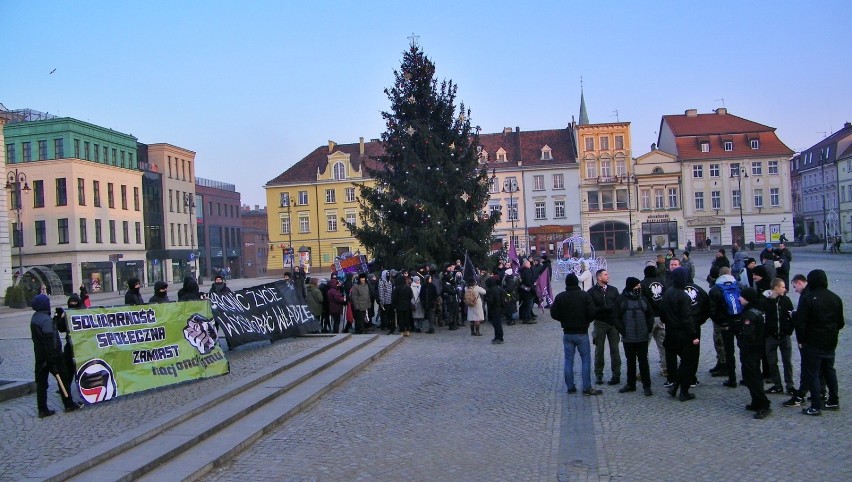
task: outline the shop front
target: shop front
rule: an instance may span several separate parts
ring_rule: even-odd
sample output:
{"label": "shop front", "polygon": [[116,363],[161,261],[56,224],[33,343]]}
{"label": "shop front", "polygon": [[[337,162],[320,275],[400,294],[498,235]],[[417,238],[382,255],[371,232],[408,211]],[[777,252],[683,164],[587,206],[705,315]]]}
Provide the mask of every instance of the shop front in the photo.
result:
{"label": "shop front", "polygon": [[530,251],[540,255],[547,254],[561,256],[566,253],[555,253],[555,250],[559,248],[561,242],[574,235],[573,226],[547,225],[548,226],[532,227],[528,229]]}
{"label": "shop front", "polygon": [[646,222],[641,223],[642,233],[641,237],[643,250],[662,250],[670,248],[678,249],[679,243],[677,222],[671,220],[668,214],[652,214],[647,217]]}
{"label": "shop front", "polygon": [[709,240],[711,246],[721,246],[722,242],[722,227],[725,223],[725,218],[709,216],[687,219],[686,222],[687,227],[692,229],[694,237],[694,246],[699,250],[707,249],[707,240]]}
{"label": "shop front", "polygon": [[144,279],[144,267],[145,263],[144,260],[123,260],[116,263],[116,272],[118,287],[122,290],[126,288],[126,282],[131,279],[136,277],[141,283]]}
{"label": "shop front", "polygon": [[101,262],[85,262],[81,263],[82,281],[89,293],[110,292],[115,291],[115,284],[113,278],[113,263],[108,261]]}
{"label": "shop front", "polygon": [[619,221],[603,221],[589,227],[590,242],[597,252],[602,252],[608,254],[614,254],[618,251],[625,251],[629,250],[630,241],[629,238],[629,229],[627,224]]}

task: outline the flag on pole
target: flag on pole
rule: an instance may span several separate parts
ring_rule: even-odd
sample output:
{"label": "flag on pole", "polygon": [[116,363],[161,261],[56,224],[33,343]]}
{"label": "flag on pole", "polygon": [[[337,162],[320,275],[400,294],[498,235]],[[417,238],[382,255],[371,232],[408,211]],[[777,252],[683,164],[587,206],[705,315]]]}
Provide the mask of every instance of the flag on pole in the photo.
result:
{"label": "flag on pole", "polygon": [[514,237],[510,237],[510,242],[508,254],[508,258],[510,262],[510,265],[513,270],[513,272],[517,274],[520,268],[519,258],[518,260],[517,250],[514,241]]}
{"label": "flag on pole", "polygon": [[478,272],[466,252],[465,254],[463,270],[463,279],[467,284],[471,279],[478,284],[479,282],[479,277]]}
{"label": "flag on pole", "polygon": [[553,294],[550,279],[550,266],[541,272],[535,284],[537,298],[542,309],[547,308],[553,303]]}

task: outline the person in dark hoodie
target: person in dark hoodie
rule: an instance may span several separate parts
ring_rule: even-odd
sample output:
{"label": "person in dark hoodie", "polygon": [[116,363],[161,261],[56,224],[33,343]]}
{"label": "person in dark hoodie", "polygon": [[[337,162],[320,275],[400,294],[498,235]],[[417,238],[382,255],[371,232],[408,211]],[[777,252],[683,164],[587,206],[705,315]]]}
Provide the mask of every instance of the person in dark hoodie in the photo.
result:
{"label": "person in dark hoodie", "polygon": [[172,301],[169,299],[167,291],[168,285],[165,281],[157,281],[154,285],[154,291],[153,295],[149,299],[149,304],[154,304],[167,303]]}
{"label": "person in dark hoodie", "polygon": [[589,335],[589,326],[593,320],[597,310],[588,293],[580,289],[578,277],[573,273],[569,273],[566,278],[566,290],[557,295],[550,309],[551,317],[555,320],[560,322],[563,330],[564,364],[564,377],[568,393],[576,393],[573,370],[575,351],[580,353],[581,365],[582,394],[590,396],[599,395],[603,392],[592,387],[591,382],[591,351]]}
{"label": "person in dark hoodie", "polygon": [[128,289],[125,294],[125,305],[144,305],[145,303],[140,292],[141,285],[138,278],[130,278],[127,282]]}
{"label": "person in dark hoodie", "polygon": [[177,292],[178,301],[187,301],[200,300],[204,299],[201,294],[197,282],[193,276],[189,275],[184,277],[182,288]]}
{"label": "person in dark hoodie", "polygon": [[627,368],[627,384],[620,389],[619,393],[631,392],[636,390],[636,366],[638,361],[640,375],[645,396],[652,396],[650,373],[648,361],[648,348],[650,336],[653,329],[653,312],[650,305],[642,295],[641,281],[634,277],[628,277],[624,289],[618,299],[618,312],[616,318],[616,327],[622,336]]}
{"label": "person in dark hoodie", "polygon": [[659,312],[659,304],[665,290],[664,281],[657,277],[655,266],[646,266],[643,271],[644,277],[641,282],[642,290],[642,294],[649,303],[654,317],[654,325],[652,330],[652,334],[658,349],[660,356],[660,365],[662,376],[667,377],[668,373],[665,359],[666,355],[664,344],[665,338],[665,325],[661,322]]}
{"label": "person in dark hoodie", "polygon": [[222,296],[226,294],[231,292],[226,283],[224,279],[221,275],[217,275],[214,279],[209,291],[210,294],[216,294]]}
{"label": "person in dark hoodie", "polygon": [[60,336],[50,312],[50,299],[47,295],[39,294],[34,297],[31,305],[34,311],[30,326],[34,350],[35,366],[35,376],[38,417],[43,418],[51,416],[56,413],[47,406],[47,395],[48,381],[51,374],[58,376],[57,381],[60,385],[60,394],[66,412],[76,411],[79,407],[70,396],[70,388],[66,382],[69,378],[63,358]]}
{"label": "person in dark hoodie", "polygon": [[491,344],[504,344],[504,335],[502,325],[503,310],[506,303],[506,292],[500,285],[499,278],[493,276],[486,279],[486,293],[484,298],[487,306],[487,312],[488,320],[492,325],[494,329],[494,338]]}
{"label": "person in dark hoodie", "polygon": [[811,271],[807,276],[807,291],[800,302],[795,314],[796,332],[802,355],[802,369],[811,397],[811,406],[802,410],[804,414],[814,416],[821,415],[821,389],[820,372],[824,373],[828,390],[828,399],[824,405],[825,410],[839,410],[838,383],[834,365],[836,348],[840,331],[845,325],[842,299],[828,289],[827,275],[823,270],[817,269]]}
{"label": "person in dark hoodie", "polygon": [[664,292],[660,305],[660,316],[666,327],[666,348],[668,358],[667,362],[670,378],[673,374],[676,357],[680,357],[680,364],[677,368],[677,373],[672,386],[668,392],[672,397],[678,396],[680,390],[679,401],[686,401],[694,399],[695,395],[689,392],[690,386],[693,382],[696,373],[700,339],[696,324],[693,319],[692,310],[692,300],[685,290],[688,278],[688,273],[686,269],[681,267],[674,270],[672,274],[673,286]]}
{"label": "person in dark hoodie", "polygon": [[755,411],[754,419],[764,419],[771,413],[770,402],[764,392],[761,373],[761,362],[766,350],[766,327],[765,316],[761,303],[761,296],[754,288],[743,288],[740,295],[740,301],[745,309],[740,318],[734,321],[734,329],[739,335],[740,358],[743,372],[743,378],[751,396],[751,403],[745,406],[746,410]]}
{"label": "person in dark hoodie", "polygon": [[[392,294],[392,301],[396,314],[396,324],[403,336],[410,336],[410,332],[413,330],[412,311],[412,301],[414,297],[413,291],[406,278],[403,274],[397,276]],[[395,328],[392,326],[388,334],[393,334]]]}

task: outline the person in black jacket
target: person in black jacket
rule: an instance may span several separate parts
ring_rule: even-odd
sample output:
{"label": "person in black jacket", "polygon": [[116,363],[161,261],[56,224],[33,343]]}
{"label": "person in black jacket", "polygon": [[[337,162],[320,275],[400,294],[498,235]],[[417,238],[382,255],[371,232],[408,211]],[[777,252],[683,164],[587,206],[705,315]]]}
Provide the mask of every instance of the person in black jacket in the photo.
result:
{"label": "person in black jacket", "polygon": [[[664,292],[660,305],[660,316],[666,327],[666,345],[667,355],[670,362],[677,357],[681,358],[672,387],[667,392],[673,397],[677,396],[680,389],[679,400],[684,401],[694,399],[695,395],[689,392],[690,386],[693,382],[697,365],[700,340],[696,323],[693,319],[692,308],[692,300],[685,290],[687,285],[688,271],[681,267],[673,271],[673,286]],[[673,375],[675,364],[669,363],[669,376]]]}
{"label": "person in black jacket", "polygon": [[[392,301],[396,314],[396,323],[401,333],[407,337],[413,329],[412,312],[412,301],[414,298],[412,287],[408,284],[408,278],[401,274],[397,276],[392,294]],[[389,334],[394,332],[392,327]]]}
{"label": "person in black jacket", "polygon": [[438,290],[433,282],[433,278],[431,274],[427,274],[424,281],[421,285],[420,292],[420,302],[424,310],[424,322],[427,327],[426,334],[435,334],[435,309],[438,298]]}
{"label": "person in black jacket", "polygon": [[30,327],[34,350],[35,366],[35,377],[38,418],[46,418],[56,413],[47,406],[47,394],[49,375],[55,375],[60,386],[60,393],[66,412],[76,411],[79,407],[70,396],[70,388],[67,383],[69,377],[66,373],[66,368],[63,357],[59,332],[50,313],[50,298],[46,295],[40,294],[34,297],[31,306],[35,312],[32,317]]}
{"label": "person in black jacket", "polygon": [[597,310],[589,294],[580,289],[577,276],[573,273],[569,273],[566,278],[566,290],[557,295],[550,309],[551,317],[555,320],[560,322],[563,329],[564,365],[564,377],[568,393],[576,393],[573,368],[575,352],[579,352],[581,361],[581,376],[584,395],[599,395],[603,392],[592,387],[591,382],[591,352],[588,330]]}
{"label": "person in black jacket", "polygon": [[494,329],[494,338],[491,344],[503,344],[504,340],[504,335],[502,325],[503,310],[506,303],[506,293],[499,283],[499,278],[493,276],[486,279],[486,292],[484,299],[487,306],[487,316]]}
{"label": "person in black jacket", "polygon": [[834,293],[828,289],[828,282],[826,274],[823,270],[817,269],[811,271],[807,276],[807,293],[803,295],[795,316],[797,340],[801,348],[802,358],[802,368],[811,397],[811,407],[802,410],[804,414],[816,416],[821,415],[821,390],[820,371],[824,373],[828,390],[828,400],[824,406],[827,410],[839,410],[838,385],[836,373],[834,366],[835,350],[838,342],[839,332],[845,325],[842,300]]}
{"label": "person in black jacket", "polygon": [[612,377],[609,381],[609,385],[620,385],[620,374],[621,362],[619,346],[619,334],[614,324],[616,318],[618,291],[616,287],[609,287],[609,273],[603,269],[599,269],[596,273],[596,284],[588,292],[591,297],[596,309],[592,339],[595,346],[595,358],[594,369],[596,377],[596,384],[603,384],[604,360],[604,351],[606,342],[608,341],[611,361]]}
{"label": "person in black jacket", "polygon": [[167,303],[171,301],[168,296],[167,290],[169,285],[164,281],[157,281],[154,285],[154,293],[149,300],[149,304]]}
{"label": "person in black jacket", "polygon": [[202,300],[203,298],[200,292],[199,287],[194,277],[188,274],[184,279],[182,288],[177,292],[178,301],[185,301]]}
{"label": "person in black jacket", "polygon": [[761,374],[761,360],[765,352],[766,336],[766,330],[765,315],[762,309],[760,295],[754,288],[745,288],[741,291],[740,300],[745,309],[741,317],[734,321],[734,329],[739,335],[740,360],[742,365],[744,381],[751,395],[751,403],[744,408],[755,412],[754,419],[763,419],[771,413],[770,402],[764,392]]}
{"label": "person in black jacket", "polygon": [[652,331],[652,335],[659,351],[661,373],[664,378],[668,376],[666,361],[666,354],[664,345],[665,337],[665,325],[661,322],[659,314],[659,304],[665,290],[665,286],[662,280],[657,277],[655,266],[646,266],[643,271],[644,277],[641,283],[643,296],[650,304],[654,318],[654,326]]}
{"label": "person in black jacket", "polygon": [[132,278],[127,281],[128,289],[125,294],[125,305],[141,305],[145,304],[140,292],[141,285],[138,278]]}
{"label": "person in black jacket", "polygon": [[230,292],[231,292],[222,276],[217,275],[214,279],[209,291],[210,294],[216,294],[222,296]]}
{"label": "person in black jacket", "polygon": [[648,348],[650,336],[653,329],[653,313],[650,305],[642,295],[641,281],[634,277],[628,277],[624,288],[618,300],[617,327],[623,338],[623,343],[627,367],[627,384],[620,389],[619,393],[631,392],[636,390],[636,370],[638,361],[640,375],[645,396],[652,396],[650,373],[648,361]]}
{"label": "person in black jacket", "polygon": [[793,332],[792,315],[794,308],[791,300],[786,294],[786,285],[783,279],[777,278],[771,282],[771,289],[763,293],[764,298],[762,301],[766,318],[766,329],[767,333],[765,349],[773,382],[773,386],[767,389],[765,393],[776,394],[781,394],[785,392],[778,366],[778,352],[780,349],[784,372],[784,381],[786,385],[787,392],[792,393],[796,390],[793,382],[792,355],[792,347],[791,336]]}
{"label": "person in black jacket", "polygon": [[536,277],[529,261],[524,261],[523,265],[519,273],[520,277],[519,292],[520,301],[519,318],[522,324],[532,324],[536,322],[533,319],[533,303],[535,296],[535,285]]}

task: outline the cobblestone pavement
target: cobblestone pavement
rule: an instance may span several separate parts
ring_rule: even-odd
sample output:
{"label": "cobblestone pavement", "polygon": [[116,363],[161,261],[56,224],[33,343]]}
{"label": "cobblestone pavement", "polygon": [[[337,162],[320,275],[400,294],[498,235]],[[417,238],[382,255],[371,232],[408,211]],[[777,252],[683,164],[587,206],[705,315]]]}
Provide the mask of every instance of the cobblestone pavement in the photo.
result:
{"label": "cobblestone pavement", "polygon": [[[715,363],[709,323],[705,324],[696,400],[684,403],[669,398],[655,369],[652,398],[639,393],[617,394],[617,387],[604,386],[604,395],[595,398],[563,393],[561,329],[544,314],[538,324],[505,327],[506,345],[490,345],[491,327],[483,326],[483,337],[471,337],[468,331],[439,331],[436,335],[417,334],[335,389],[204,479],[211,480],[658,480],[797,480],[804,477],[844,481],[852,471],[849,436],[852,426],[849,405],[852,344],[848,328],[842,332],[836,363],[841,391],[841,412],[824,412],[823,417],[805,417],[798,409],[779,406],[788,396],[771,395],[774,413],[766,420],[753,420],[744,409],[749,397],[746,388],[728,389],[706,372]],[[37,420],[33,395],[0,403],[0,480],[17,480],[38,465],[61,460],[62,453],[102,441],[190,398],[231,382],[269,362],[305,348],[311,340],[292,340],[228,353],[231,375],[126,397],[76,413]],[[830,288],[846,300],[846,318],[852,318],[852,256],[833,256],[812,247],[794,250],[793,274],[818,267],[828,271]],[[32,354],[29,339],[0,340],[0,377],[31,378]],[[621,288],[627,276],[640,276],[647,256],[616,258],[608,261],[613,285]],[[693,255],[699,279],[705,277],[711,259],[708,252]],[[799,379],[799,356],[794,349],[794,378]],[[653,368],[659,356],[652,342],[649,352]],[[56,408],[60,402],[50,389],[50,404]],[[553,280],[556,291],[563,289],[562,280]]]}

